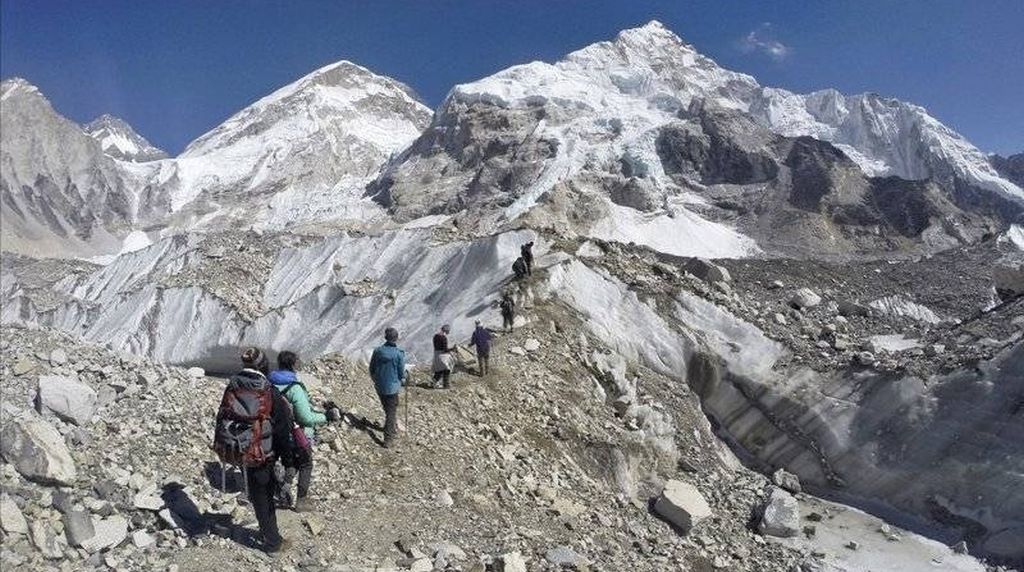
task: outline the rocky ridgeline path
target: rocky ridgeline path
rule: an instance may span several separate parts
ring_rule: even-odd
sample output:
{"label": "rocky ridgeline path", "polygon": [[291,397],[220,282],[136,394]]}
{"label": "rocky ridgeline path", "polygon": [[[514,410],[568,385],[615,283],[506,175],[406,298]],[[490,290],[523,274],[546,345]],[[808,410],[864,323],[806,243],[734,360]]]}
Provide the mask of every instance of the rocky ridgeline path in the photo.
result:
{"label": "rocky ridgeline path", "polygon": [[[450,392],[410,387],[409,421],[395,450],[380,449],[367,425],[382,422],[375,396],[361,366],[333,356],[310,365],[314,397],[331,397],[347,408],[347,421],[321,430],[316,448],[315,513],[278,512],[284,531],[297,545],[285,555],[270,557],[253,548],[254,518],[237,491],[238,478],[229,472],[223,492],[220,469],[206,446],[223,383],[198,370],[160,366],[42,330],[4,329],[4,436],[0,514],[4,532],[3,563],[25,570],[207,570],[211,569],[388,570],[708,569],[791,570],[811,554],[778,546],[748,526],[751,512],[767,498],[768,480],[733,463],[712,435],[692,396],[645,370],[625,371],[601,362],[602,351],[560,316],[552,316],[497,342],[494,374],[483,380],[459,372]],[[680,527],[679,510],[693,512],[692,531],[684,536],[649,507],[670,478],[687,483],[698,500],[674,497],[675,511],[663,511]],[[627,374],[640,388],[634,398],[612,400],[602,387]]]}

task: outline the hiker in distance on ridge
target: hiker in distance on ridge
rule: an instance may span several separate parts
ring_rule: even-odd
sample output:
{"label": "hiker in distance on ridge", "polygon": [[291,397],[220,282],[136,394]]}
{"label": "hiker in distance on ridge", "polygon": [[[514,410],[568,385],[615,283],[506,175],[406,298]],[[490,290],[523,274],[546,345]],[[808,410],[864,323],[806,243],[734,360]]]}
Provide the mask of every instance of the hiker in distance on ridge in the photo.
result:
{"label": "hiker in distance on ridge", "polygon": [[222,398],[216,421],[213,447],[222,462],[241,467],[245,476],[247,497],[252,505],[263,540],[263,548],[268,552],[277,552],[288,549],[290,542],[282,538],[277,524],[275,498],[279,484],[275,474],[275,464],[279,459],[285,467],[294,467],[291,434],[293,423],[289,404],[267,379],[269,364],[265,354],[259,348],[249,347],[241,353],[242,369],[230,379]]}
{"label": "hiker in distance on ridge", "polygon": [[433,344],[434,354],[432,367],[434,374],[434,383],[436,388],[450,389],[450,376],[455,364],[455,359],[452,353],[453,348],[449,346],[448,335],[451,329],[449,324],[445,324],[441,328],[433,337]]}
{"label": "hiker in distance on ridge", "polygon": [[475,323],[475,329],[470,341],[470,346],[475,346],[476,350],[478,368],[478,372],[481,377],[485,376],[488,372],[489,368],[489,355],[492,336],[489,330],[483,326],[478,319]]}
{"label": "hiker in distance on ridge", "polygon": [[531,241],[521,246],[521,257],[525,264],[526,270],[526,274],[532,276],[532,269],[533,257],[532,248],[535,242]]}
{"label": "hiker in distance on ridge", "polygon": [[528,275],[528,267],[526,263],[524,258],[521,256],[514,261],[512,268],[516,279],[520,280]]}
{"label": "hiker in distance on ridge", "polygon": [[406,375],[404,350],[398,347],[399,333],[395,328],[389,327],[385,329],[385,343],[379,346],[373,351],[369,366],[369,372],[382,405],[385,416],[384,436],[383,447],[387,448],[391,447],[397,435],[397,411],[399,403],[399,393]]}
{"label": "hiker in distance on ridge", "polygon": [[499,305],[503,321],[503,327],[506,331],[511,332],[514,325],[515,303],[510,293],[506,290],[502,295]]}

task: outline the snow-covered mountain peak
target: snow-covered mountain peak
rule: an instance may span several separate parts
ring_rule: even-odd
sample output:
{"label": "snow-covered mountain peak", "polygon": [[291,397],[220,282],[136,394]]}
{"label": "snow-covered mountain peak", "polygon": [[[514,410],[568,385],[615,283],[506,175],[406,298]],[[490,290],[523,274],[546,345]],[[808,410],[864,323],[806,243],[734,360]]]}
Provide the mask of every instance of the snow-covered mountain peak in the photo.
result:
{"label": "snow-covered mountain peak", "polygon": [[281,132],[285,139],[304,137],[332,126],[358,138],[380,147],[393,148],[398,140],[408,144],[411,127],[413,139],[429,121],[431,110],[414,97],[410,89],[400,82],[374,73],[359,65],[343,60],[318,69],[256,101],[189,145],[182,157],[200,156],[242,141],[261,137],[283,123],[288,124],[288,133]]}
{"label": "snow-covered mountain peak", "polygon": [[41,96],[41,93],[38,88],[23,78],[17,77],[14,77],[3,80],[0,84],[0,100],[6,100],[11,97],[24,94],[37,94]]}
{"label": "snow-covered mountain peak", "polygon": [[83,127],[85,132],[99,142],[104,152],[108,155],[116,159],[135,162],[141,162],[162,159],[168,157],[167,153],[151,144],[139,134],[124,120],[109,114],[104,114]]}

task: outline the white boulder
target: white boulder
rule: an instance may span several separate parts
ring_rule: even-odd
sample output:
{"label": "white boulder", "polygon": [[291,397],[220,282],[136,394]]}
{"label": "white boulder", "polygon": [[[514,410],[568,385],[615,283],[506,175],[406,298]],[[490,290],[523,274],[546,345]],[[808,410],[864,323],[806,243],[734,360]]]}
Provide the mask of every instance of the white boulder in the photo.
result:
{"label": "white boulder", "polygon": [[655,511],[685,533],[697,525],[702,521],[712,516],[712,511],[706,500],[696,487],[691,484],[676,480],[670,480],[666,484],[654,507]]}
{"label": "white boulder", "polygon": [[72,485],[77,475],[75,464],[60,433],[44,419],[34,414],[26,414],[12,419],[4,426],[0,440],[0,451],[5,459],[26,479],[43,484]]}
{"label": "white boulder", "polygon": [[0,527],[6,534],[28,534],[28,525],[20,509],[9,495],[4,494],[0,496]]}
{"label": "white boulder", "polygon": [[93,553],[120,545],[128,536],[128,522],[125,517],[118,515],[114,515],[103,519],[94,518],[93,522],[95,535],[81,546],[89,552]]}
{"label": "white boulder", "polygon": [[801,288],[794,293],[789,302],[792,307],[799,309],[811,308],[820,304],[822,300],[820,296],[808,288]]}
{"label": "white boulder", "polygon": [[50,411],[62,420],[82,426],[88,423],[92,418],[96,410],[97,402],[97,392],[90,387],[70,377],[51,375],[43,375],[38,379],[37,406],[41,412]]}
{"label": "white boulder", "polygon": [[764,505],[758,529],[762,534],[780,537],[796,537],[800,530],[799,517],[800,519],[798,500],[780,487],[772,487],[770,494]]}

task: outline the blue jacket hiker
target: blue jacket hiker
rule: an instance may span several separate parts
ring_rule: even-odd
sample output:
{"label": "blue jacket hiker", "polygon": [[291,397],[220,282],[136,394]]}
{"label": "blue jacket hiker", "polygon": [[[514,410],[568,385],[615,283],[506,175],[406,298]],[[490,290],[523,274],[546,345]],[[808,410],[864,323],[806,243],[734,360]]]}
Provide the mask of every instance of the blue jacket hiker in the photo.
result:
{"label": "blue jacket hiker", "polygon": [[369,366],[369,372],[385,413],[385,425],[383,447],[390,448],[397,435],[397,412],[399,396],[403,380],[406,376],[405,367],[405,351],[397,346],[398,334],[396,329],[389,327],[385,329],[385,343],[375,348],[372,354]]}

